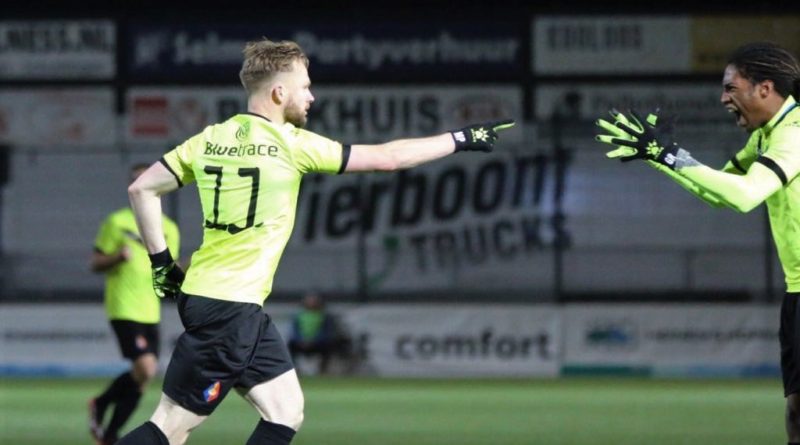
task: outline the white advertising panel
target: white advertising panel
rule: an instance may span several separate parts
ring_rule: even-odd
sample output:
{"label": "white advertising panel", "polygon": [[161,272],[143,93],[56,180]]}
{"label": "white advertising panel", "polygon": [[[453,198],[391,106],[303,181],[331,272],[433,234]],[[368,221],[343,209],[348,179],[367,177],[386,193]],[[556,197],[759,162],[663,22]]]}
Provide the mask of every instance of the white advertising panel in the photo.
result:
{"label": "white advertising panel", "polygon": [[492,376],[556,376],[559,369],[560,319],[558,309],[548,306],[502,306],[368,305],[346,312],[343,318],[352,331],[365,337],[366,365],[373,373],[384,376],[431,377]]}
{"label": "white advertising panel", "polygon": [[[36,305],[4,305],[0,311],[0,375],[97,375],[112,374],[130,366],[121,356],[117,340],[109,323],[102,304],[40,304]],[[162,304],[160,368],[165,370],[176,340],[183,330],[175,304]],[[275,305],[270,307],[270,315],[284,336],[288,335],[291,314],[297,309],[292,305]]]}
{"label": "white advertising panel", "polygon": [[13,80],[98,79],[110,79],[116,74],[116,28],[111,20],[49,20],[47,21],[0,21],[0,79]]}
{"label": "white advertising panel", "polygon": [[532,68],[535,74],[543,75],[574,74],[610,74],[683,73],[688,72],[691,66],[690,21],[689,17],[607,16],[581,17],[552,16],[539,16],[533,21]]}
{"label": "white advertising panel", "polygon": [[4,306],[0,314],[0,324],[3,333],[0,339],[0,371],[5,374],[18,374],[22,375],[37,374],[45,375],[98,374],[110,373],[115,370],[125,368],[126,364],[120,355],[114,335],[105,316],[103,306],[95,303],[84,305],[24,305]]}
{"label": "white advertising panel", "polygon": [[[378,304],[363,305],[333,304],[328,309],[340,320],[343,331],[352,339],[354,362],[351,370],[360,374],[405,377],[516,377],[555,376],[563,369],[592,371],[624,368],[644,370],[654,376],[728,376],[777,375],[779,371],[778,320],[779,307],[775,306],[720,304],[578,304],[559,307],[547,305],[400,305]],[[125,368],[127,364],[119,355],[116,339],[109,326],[101,304],[75,305],[5,305],[0,313],[0,375],[68,375],[111,374]],[[161,331],[162,371],[182,329],[175,305],[164,304]],[[265,308],[285,339],[289,340],[292,316],[299,308],[290,304],[273,304],[268,301]]]}
{"label": "white advertising panel", "polygon": [[[354,341],[354,348],[359,356],[356,372],[386,376],[445,377],[468,376],[555,376],[559,371],[560,318],[556,309],[545,306],[402,306],[376,305],[362,306],[334,305],[329,308],[341,320],[344,329]],[[116,340],[100,304],[79,305],[24,305],[3,307],[0,317],[0,375],[70,375],[111,374],[125,368],[127,364],[120,356]],[[161,366],[164,371],[176,340],[183,330],[175,306],[163,305],[161,329]],[[289,340],[291,317],[299,308],[294,305],[268,303],[265,308],[285,339]]]}
{"label": "white advertising panel", "polygon": [[44,89],[16,89],[12,91],[0,91],[0,142],[12,145],[18,148],[53,148],[56,152],[59,147],[88,147],[112,150],[117,138],[114,96],[111,88],[46,88]]}
{"label": "white advertising panel", "polygon": [[650,368],[657,375],[701,375],[777,373],[780,355],[778,336],[779,307],[775,306],[735,305],[574,305],[565,307],[564,315],[564,365],[570,367],[611,367],[620,366]]}

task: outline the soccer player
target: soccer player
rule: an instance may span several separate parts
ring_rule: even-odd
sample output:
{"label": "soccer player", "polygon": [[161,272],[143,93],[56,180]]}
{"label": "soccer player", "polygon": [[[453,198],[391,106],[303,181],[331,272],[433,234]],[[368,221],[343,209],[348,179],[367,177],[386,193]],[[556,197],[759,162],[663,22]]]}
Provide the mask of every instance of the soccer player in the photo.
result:
{"label": "soccer player", "polygon": [[[121,445],[164,444],[179,445],[209,416],[233,387],[251,403],[261,418],[246,444],[251,445],[289,444],[303,420],[304,397],[286,345],[261,305],[271,290],[273,276],[293,226],[301,177],[307,172],[334,173],[401,170],[461,151],[491,151],[500,130],[513,126],[513,120],[477,125],[430,137],[398,140],[376,145],[346,145],[302,129],[312,102],[307,58],[296,42],[273,42],[265,39],[246,44],[240,79],[248,95],[248,111],[207,128],[170,151],[127,189],[136,218],[150,255],[154,279],[164,295],[178,294],[179,311],[185,331],[179,338],[165,376],[162,397],[151,419],[118,441]],[[191,182],[196,182],[204,218],[204,240],[192,257],[192,265],[185,278],[169,254],[161,228],[160,196]]]}
{"label": "soccer player", "polygon": [[771,228],[787,286],[781,308],[779,338],[781,347],[781,364],[786,406],[785,425],[790,444],[800,444],[800,311],[800,240],[797,229],[800,224],[800,182],[795,179],[800,171],[800,103],[800,63],[790,52],[772,43],[758,42],[745,45],[735,50],[729,59],[723,75],[721,102],[735,118],[737,125],[750,133],[749,142],[719,171],[703,165],[672,140],[670,125],[653,114],[644,119],[634,112],[628,116],[612,111],[615,123],[600,120],[596,123],[608,133],[598,136],[598,140],[619,147],[606,155],[624,160],[643,159],[713,206],[726,206],[741,212],[747,212],[766,201]]}
{"label": "soccer player", "polygon": [[327,311],[323,297],[316,292],[310,292],[302,297],[302,306],[299,312],[295,314],[292,320],[292,327],[288,343],[289,350],[294,363],[296,364],[300,356],[319,356],[320,360],[318,370],[320,374],[327,374],[331,360],[334,355],[345,357],[349,355],[350,341],[344,333],[336,316]]}
{"label": "soccer player", "polygon": [[[106,275],[104,299],[106,312],[123,356],[131,362],[131,368],[118,376],[103,393],[89,401],[89,420],[90,432],[99,445],[116,443],[118,432],[135,410],[145,387],[154,376],[158,368],[160,303],[154,292],[148,253],[140,237],[132,210],[127,207],[113,212],[103,221],[96,238],[91,263],[92,270]],[[175,222],[164,216],[164,236],[171,252],[178,256],[179,248],[179,232]],[[149,164],[137,164],[130,169],[130,184],[148,168]],[[113,406],[113,411],[107,427],[102,426],[106,411]]]}

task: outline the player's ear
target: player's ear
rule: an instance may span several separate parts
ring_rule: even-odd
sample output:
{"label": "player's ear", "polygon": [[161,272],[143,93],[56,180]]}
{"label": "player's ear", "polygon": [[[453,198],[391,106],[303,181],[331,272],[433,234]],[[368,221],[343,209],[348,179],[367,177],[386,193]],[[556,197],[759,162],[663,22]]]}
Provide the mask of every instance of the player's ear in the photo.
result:
{"label": "player's ear", "polygon": [[275,83],[270,90],[271,96],[272,101],[277,104],[281,104],[285,101],[286,97],[286,90],[282,83]]}
{"label": "player's ear", "polygon": [[761,98],[767,98],[774,91],[774,82],[771,80],[764,80],[757,85],[757,90]]}

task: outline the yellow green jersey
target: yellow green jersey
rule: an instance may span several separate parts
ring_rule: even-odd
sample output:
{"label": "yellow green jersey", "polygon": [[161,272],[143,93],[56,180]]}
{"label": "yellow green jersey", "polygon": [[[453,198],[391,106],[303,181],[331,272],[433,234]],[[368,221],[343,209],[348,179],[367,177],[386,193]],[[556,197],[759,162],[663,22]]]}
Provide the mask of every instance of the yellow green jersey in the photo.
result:
{"label": "yellow green jersey", "polygon": [[724,205],[739,211],[746,211],[766,201],[771,229],[784,274],[788,292],[800,292],[800,182],[796,178],[800,172],[800,105],[790,95],[775,115],[762,127],[752,132],[746,144],[723,168],[720,172],[690,159],[685,166],[677,169],[678,175],[670,174],[673,179],[680,177],[680,181],[688,181],[694,193],[713,205]]}
{"label": "yellow green jersey", "polygon": [[[106,277],[104,298],[106,313],[111,320],[127,320],[142,323],[158,323],[160,319],[160,302],[153,289],[150,263],[147,251],[139,234],[134,215],[130,208],[124,208],[111,213],[102,223],[95,240],[95,250],[106,255],[114,255],[124,248],[128,249],[130,255],[127,261],[121,262],[105,273]],[[163,216],[163,229],[169,250],[175,258],[179,257],[180,240],[177,226],[169,217]]]}
{"label": "yellow green jersey", "polygon": [[745,173],[756,161],[774,172],[784,186],[766,199],[770,224],[777,251],[785,276],[788,292],[800,292],[800,182],[796,178],[800,172],[800,105],[790,96],[784,103],[779,112],[764,126],[753,132],[744,148],[737,153],[725,167],[726,171]]}
{"label": "yellow green jersey", "polygon": [[284,248],[290,237],[295,219],[297,201],[302,175],[313,172],[336,174],[345,171],[350,147],[288,124],[277,125],[260,115],[245,113],[236,115],[224,122],[209,126],[165,155],[161,161],[175,176],[180,186],[196,181],[203,213],[204,227],[202,246],[192,255],[191,264],[181,289],[184,293],[229,301],[262,304],[271,291],[274,275]]}

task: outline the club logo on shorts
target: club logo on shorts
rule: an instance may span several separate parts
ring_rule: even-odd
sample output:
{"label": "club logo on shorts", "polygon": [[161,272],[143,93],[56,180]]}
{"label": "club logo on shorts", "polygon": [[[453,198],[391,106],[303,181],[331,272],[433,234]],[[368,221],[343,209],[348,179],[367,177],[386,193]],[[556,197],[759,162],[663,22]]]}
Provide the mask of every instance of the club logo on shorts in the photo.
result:
{"label": "club logo on shorts", "polygon": [[137,348],[140,350],[144,350],[147,348],[148,344],[147,339],[142,335],[137,335],[135,339],[135,343]]}
{"label": "club logo on shorts", "polygon": [[221,385],[219,381],[217,381],[212,384],[203,392],[204,398],[206,402],[210,403],[217,399],[219,396],[221,388]]}

